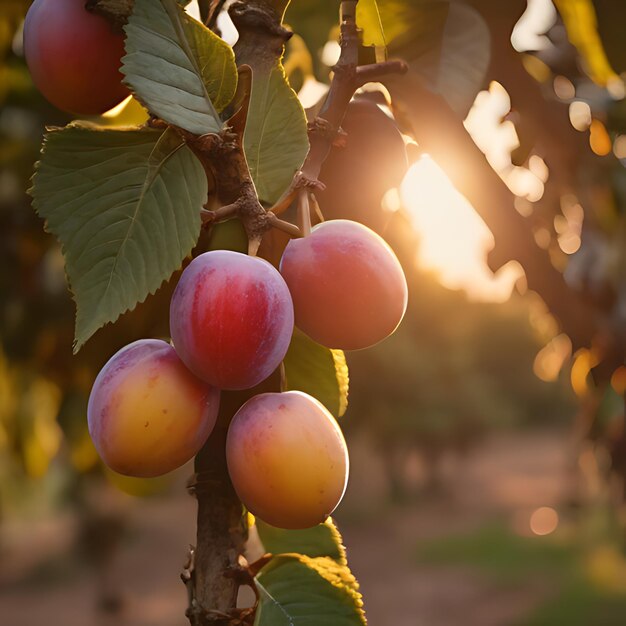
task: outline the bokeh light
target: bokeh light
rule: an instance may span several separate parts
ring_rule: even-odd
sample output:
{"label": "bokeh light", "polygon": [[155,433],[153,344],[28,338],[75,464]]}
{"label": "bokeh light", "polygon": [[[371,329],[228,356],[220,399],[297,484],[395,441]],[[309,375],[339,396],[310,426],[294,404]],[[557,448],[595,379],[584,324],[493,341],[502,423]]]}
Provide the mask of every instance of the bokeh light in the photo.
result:
{"label": "bokeh light", "polygon": [[529,523],[531,531],[538,536],[543,536],[551,534],[557,529],[559,522],[559,517],[557,512],[551,507],[541,507],[532,512]]}

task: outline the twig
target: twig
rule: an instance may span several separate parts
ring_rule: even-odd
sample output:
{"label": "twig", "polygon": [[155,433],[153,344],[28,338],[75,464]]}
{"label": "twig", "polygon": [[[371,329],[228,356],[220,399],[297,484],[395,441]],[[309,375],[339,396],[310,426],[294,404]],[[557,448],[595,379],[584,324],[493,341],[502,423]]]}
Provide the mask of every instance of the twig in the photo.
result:
{"label": "twig", "polygon": [[198,3],[200,11],[200,19],[208,28],[212,29],[220,12],[225,0],[198,0]]}
{"label": "twig", "polygon": [[324,222],[325,220],[324,216],[319,205],[315,196],[313,193],[309,193],[309,201],[313,211],[320,222]]}
{"label": "twig", "polygon": [[596,334],[609,332],[608,321],[604,319],[567,285],[563,276],[553,265],[547,252],[537,246],[527,220],[517,212],[513,205],[511,192],[492,168],[463,125],[462,121],[439,94],[434,93],[415,77],[411,76],[411,80],[404,80],[400,83],[388,82],[395,113],[412,127],[415,138],[448,175],[455,186],[469,201],[483,219],[494,235],[496,246],[489,255],[489,265],[495,270],[511,260],[519,261],[525,272],[528,286],[542,297],[571,339],[574,349],[591,345]]}
{"label": "twig", "polygon": [[225,220],[235,216],[238,211],[240,203],[239,199],[235,202],[214,210],[201,209],[201,219],[204,226],[209,225],[213,223]]}
{"label": "twig", "polygon": [[134,0],[85,0],[84,4],[87,11],[91,11],[97,13],[102,16],[110,22],[116,32],[123,33],[123,27],[132,13]]}
{"label": "twig", "polygon": [[341,5],[340,44],[341,50],[339,61],[333,69],[334,73],[326,99],[317,116],[309,125],[309,134],[310,148],[301,170],[297,173],[288,189],[270,210],[277,215],[285,211],[295,199],[302,187],[313,190],[325,188],[318,179],[321,168],[341,130],[341,125],[349,103],[357,89],[367,82],[376,81],[392,74],[401,74],[406,72],[408,66],[402,61],[391,61],[358,67],[359,36],[356,21],[356,7],[359,0],[342,0]]}
{"label": "twig", "polygon": [[268,213],[268,220],[271,226],[288,234],[293,237],[302,237],[303,233],[300,228],[292,223],[282,220],[272,213]]}
{"label": "twig", "polygon": [[395,60],[362,66],[357,67],[357,74],[356,83],[359,88],[365,84],[371,82],[379,82],[386,77],[392,75],[398,75],[405,74],[408,70],[408,66],[406,62],[401,60]]}

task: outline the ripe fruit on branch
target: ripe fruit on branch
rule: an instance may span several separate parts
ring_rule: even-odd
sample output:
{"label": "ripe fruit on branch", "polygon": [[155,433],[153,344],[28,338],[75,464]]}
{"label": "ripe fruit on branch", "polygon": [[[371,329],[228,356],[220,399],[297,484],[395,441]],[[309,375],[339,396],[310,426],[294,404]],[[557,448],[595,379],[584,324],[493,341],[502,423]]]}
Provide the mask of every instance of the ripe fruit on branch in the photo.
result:
{"label": "ripe fruit on branch", "polygon": [[362,224],[347,220],[331,220],[315,226],[309,236],[289,241],[282,258],[280,270],[290,290],[294,305],[296,325],[314,340],[328,347],[349,350],[363,349],[377,343],[392,333],[400,323],[406,310],[408,294],[406,279],[398,259],[383,239]]}
{"label": "ripe fruit on branch", "polygon": [[88,407],[89,432],[102,459],[110,468],[122,474],[139,477],[153,477],[167,473],[184,464],[199,451],[214,428],[219,408],[219,391],[196,377],[187,369],[169,344],[159,340],[139,340],[118,351],[106,364],[97,377],[90,395]]}
{"label": "ripe fruit on branch", "polygon": [[268,524],[284,529],[299,529],[311,527],[324,521],[339,504],[346,488],[349,462],[346,444],[337,422],[322,404],[307,394],[295,391],[280,393],[268,393],[257,395],[244,404],[234,416],[228,431],[226,450],[229,473],[238,496],[250,511]]}
{"label": "ripe fruit on branch", "polygon": [[183,362],[200,378],[221,389],[244,389],[252,387],[266,379],[280,364],[287,351],[293,331],[293,306],[288,287],[278,271],[266,260],[231,251],[218,250],[205,253],[193,260],[183,273],[173,295],[170,308],[170,331],[174,345]]}
{"label": "ripe fruit on branch", "polygon": [[121,102],[130,93],[121,82],[123,77],[119,70],[124,52],[124,36],[114,32],[106,19],[85,9],[85,0],[35,0],[29,9],[24,23],[24,49],[27,63],[35,85],[48,100],[57,107],[70,113],[92,115],[103,113]]}
{"label": "ripe fruit on branch", "polygon": [[381,232],[389,220],[390,213],[382,209],[381,203],[386,191],[399,186],[408,168],[407,154],[404,141],[395,121],[385,114],[374,102],[355,98],[349,104],[341,127],[347,134],[344,147],[333,147],[323,166],[319,177],[326,187],[324,191],[316,191],[316,198],[326,219],[344,218],[363,223],[377,232]]}

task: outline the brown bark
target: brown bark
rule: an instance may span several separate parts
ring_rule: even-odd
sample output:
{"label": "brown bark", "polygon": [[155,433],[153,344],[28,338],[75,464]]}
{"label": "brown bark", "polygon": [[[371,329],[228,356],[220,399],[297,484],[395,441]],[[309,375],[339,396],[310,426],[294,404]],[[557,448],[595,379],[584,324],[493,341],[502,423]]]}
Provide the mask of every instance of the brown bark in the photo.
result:
{"label": "brown bark", "polygon": [[221,412],[220,422],[195,461],[196,472],[189,489],[196,495],[198,502],[197,531],[197,545],[190,564],[184,575],[190,592],[190,601],[187,615],[192,626],[227,626],[239,618],[236,608],[239,585],[238,574],[240,569],[239,558],[243,553],[247,534],[247,524],[242,505],[235,492],[228,474],[225,453],[225,445],[228,423],[227,412]]}

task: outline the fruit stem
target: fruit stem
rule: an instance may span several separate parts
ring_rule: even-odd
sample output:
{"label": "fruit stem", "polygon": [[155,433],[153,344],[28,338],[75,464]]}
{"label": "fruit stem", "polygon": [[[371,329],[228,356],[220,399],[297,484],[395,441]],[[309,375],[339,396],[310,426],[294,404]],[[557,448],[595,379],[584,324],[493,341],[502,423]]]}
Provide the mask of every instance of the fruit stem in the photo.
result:
{"label": "fruit stem", "polygon": [[298,222],[300,230],[305,237],[311,234],[311,219],[309,199],[309,192],[302,188],[299,192],[297,199],[298,217]]}

